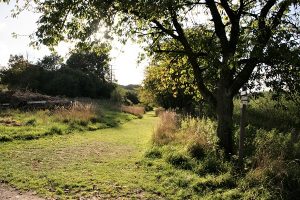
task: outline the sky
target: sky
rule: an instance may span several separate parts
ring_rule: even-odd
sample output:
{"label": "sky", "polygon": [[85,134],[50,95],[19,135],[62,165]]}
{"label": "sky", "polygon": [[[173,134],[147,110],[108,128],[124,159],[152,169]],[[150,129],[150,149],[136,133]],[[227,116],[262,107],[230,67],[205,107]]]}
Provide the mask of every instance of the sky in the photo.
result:
{"label": "sky", "polygon": [[[35,49],[29,45],[30,41],[29,35],[35,32],[37,26],[36,22],[39,16],[37,14],[27,11],[22,12],[17,18],[12,18],[10,12],[14,5],[0,4],[0,66],[6,66],[10,55],[23,55],[31,61],[36,61],[45,55],[49,55],[50,53],[49,49],[45,46],[40,47],[39,49]],[[112,42],[113,49],[110,53],[111,59],[112,57],[111,63],[117,82],[122,85],[135,84],[141,84],[144,76],[144,71],[147,61],[144,62],[138,65],[137,60],[138,56],[142,51],[138,44],[134,43],[133,41],[129,41],[124,45],[117,41],[117,39]],[[59,54],[64,57],[68,53],[69,49],[72,45],[65,43],[60,43],[56,49]],[[17,38],[13,37],[13,32],[19,35]]]}

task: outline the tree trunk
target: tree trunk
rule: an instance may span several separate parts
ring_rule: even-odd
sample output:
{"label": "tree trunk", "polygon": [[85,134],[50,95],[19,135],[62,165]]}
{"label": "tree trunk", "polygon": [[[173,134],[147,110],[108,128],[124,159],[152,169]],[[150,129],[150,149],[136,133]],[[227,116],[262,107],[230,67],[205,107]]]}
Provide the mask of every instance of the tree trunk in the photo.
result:
{"label": "tree trunk", "polygon": [[221,89],[220,89],[217,95],[217,116],[218,122],[217,135],[219,139],[219,145],[224,151],[226,158],[230,158],[233,154],[233,97],[230,95],[228,95],[225,88]]}

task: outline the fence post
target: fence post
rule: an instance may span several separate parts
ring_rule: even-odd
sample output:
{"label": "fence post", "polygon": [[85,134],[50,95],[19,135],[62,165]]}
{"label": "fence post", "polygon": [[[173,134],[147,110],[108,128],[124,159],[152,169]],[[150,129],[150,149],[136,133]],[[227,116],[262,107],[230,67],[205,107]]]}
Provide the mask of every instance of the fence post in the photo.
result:
{"label": "fence post", "polygon": [[245,135],[246,117],[246,110],[248,103],[248,98],[247,93],[246,91],[242,91],[241,94],[241,104],[242,102],[241,109],[240,127],[239,145],[239,155],[238,159],[239,165],[241,168],[243,164],[244,152],[244,145]]}

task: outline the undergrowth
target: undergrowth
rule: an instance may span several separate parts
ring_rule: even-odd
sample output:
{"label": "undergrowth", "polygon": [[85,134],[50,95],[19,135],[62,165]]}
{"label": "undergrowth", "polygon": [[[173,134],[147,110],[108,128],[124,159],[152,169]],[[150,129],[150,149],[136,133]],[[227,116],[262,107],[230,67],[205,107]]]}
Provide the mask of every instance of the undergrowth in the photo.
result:
{"label": "undergrowth", "polygon": [[[278,111],[278,107],[261,108],[252,106],[249,112],[246,141],[245,160],[243,168],[238,167],[235,155],[229,162],[222,158],[222,152],[218,152],[216,132],[216,122],[212,120],[205,118],[179,117],[175,112],[168,111],[160,114],[160,121],[157,126],[152,137],[153,145],[145,154],[145,161],[148,167],[157,168],[163,168],[165,174],[159,176],[160,181],[165,180],[172,181],[178,189],[175,193],[178,197],[183,198],[192,199],[196,197],[203,199],[297,199],[300,195],[300,140],[299,133],[295,132],[297,129],[297,120],[298,116],[288,116],[289,107],[284,111]],[[254,120],[255,116],[269,115],[270,114],[266,125],[261,125],[264,121]],[[284,125],[276,124],[280,119],[287,120],[294,120]],[[183,179],[177,174],[183,171],[189,174],[187,178]],[[238,138],[238,130],[237,128],[235,138]],[[276,105],[272,101],[269,105]],[[275,119],[272,123],[273,115]]]}

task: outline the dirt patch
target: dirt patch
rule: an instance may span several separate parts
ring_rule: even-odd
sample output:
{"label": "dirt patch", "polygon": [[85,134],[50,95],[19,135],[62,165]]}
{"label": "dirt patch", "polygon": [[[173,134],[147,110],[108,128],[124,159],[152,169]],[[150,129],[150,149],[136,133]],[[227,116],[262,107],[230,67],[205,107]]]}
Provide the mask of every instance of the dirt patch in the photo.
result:
{"label": "dirt patch", "polygon": [[32,192],[24,192],[18,191],[18,190],[7,185],[3,184],[0,183],[0,199],[3,200],[46,200],[37,196]]}

